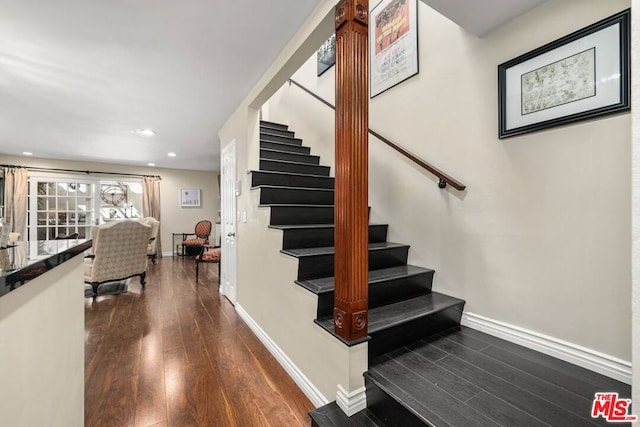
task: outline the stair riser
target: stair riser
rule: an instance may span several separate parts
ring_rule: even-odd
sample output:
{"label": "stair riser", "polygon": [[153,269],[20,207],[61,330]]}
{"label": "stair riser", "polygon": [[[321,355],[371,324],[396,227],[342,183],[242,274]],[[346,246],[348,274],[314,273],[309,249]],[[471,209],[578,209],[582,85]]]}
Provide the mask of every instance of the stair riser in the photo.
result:
{"label": "stair riser", "polygon": [[285,161],[317,165],[319,164],[319,157],[311,155],[286,152],[280,152],[268,150],[260,149],[260,158],[262,159],[281,160]]}
{"label": "stair riser", "polygon": [[260,123],[260,128],[265,128],[283,130],[288,130],[288,125],[267,121],[261,120]]}
{"label": "stair riser", "polygon": [[261,126],[260,129],[260,133],[263,133],[277,135],[286,137],[290,138],[294,138],[296,134],[292,131],[288,130],[278,129],[266,126]]}
{"label": "stair riser", "polygon": [[409,299],[418,296],[427,294],[431,292],[434,273],[434,271],[428,271],[420,274],[401,278],[385,282],[376,283],[370,286],[369,301],[369,308],[372,309],[396,302]]}
{"label": "stair riser", "polygon": [[283,163],[267,160],[269,159],[260,159],[260,170],[285,172],[306,174],[324,176],[329,176],[330,172],[330,167],[307,164]]}
{"label": "stair riser", "polygon": [[304,154],[310,154],[310,147],[303,146],[299,145],[293,145],[268,141],[260,141],[260,148],[263,149],[277,150],[279,151],[295,153]]}
{"label": "stair riser", "polygon": [[273,204],[300,204],[323,205],[333,205],[334,201],[334,192],[331,190],[310,190],[291,188],[266,188],[264,187],[260,189],[260,204],[266,205]]}
{"label": "stair riser", "polygon": [[271,174],[254,171],[251,175],[252,183],[253,187],[261,185],[290,186],[288,187],[318,188],[334,189],[334,179],[310,176],[304,176],[280,174]]}
{"label": "stair riser", "polygon": [[291,138],[283,136],[267,134],[268,133],[260,133],[260,140],[265,141],[285,143],[295,145],[302,145],[302,140],[298,138]]}
{"label": "stair riser", "polygon": [[[324,228],[322,229],[298,229],[284,230],[283,243],[283,249],[292,249],[318,247],[334,246],[334,242],[335,228]],[[387,225],[369,225],[369,243],[380,243],[386,241]]]}
{"label": "stair riser", "polygon": [[370,361],[380,355],[428,336],[450,328],[459,326],[464,306],[464,302],[447,309],[392,328],[385,329],[376,333],[370,334],[372,338],[369,342],[369,359]]}
{"label": "stair riser", "polygon": [[[430,293],[432,288],[433,271],[429,271],[420,274],[381,282],[377,282],[369,285],[369,309],[371,309],[395,302]],[[318,294],[318,300],[317,319],[321,319],[333,315],[334,301],[334,291]]]}
{"label": "stair riser", "polygon": [[[326,255],[308,256],[299,258],[298,280],[303,280],[334,276],[334,254],[328,254]],[[395,247],[369,251],[369,270],[373,270],[398,266],[406,264],[409,246]]]}
{"label": "stair riser", "polygon": [[320,207],[306,207],[302,206],[290,207],[271,207],[270,225],[290,225],[313,224],[334,224],[334,206]]}
{"label": "stair riser", "polygon": [[405,408],[392,397],[379,387],[365,375],[365,381],[367,408],[377,416],[381,421],[390,426],[417,427],[424,427],[425,423]]}

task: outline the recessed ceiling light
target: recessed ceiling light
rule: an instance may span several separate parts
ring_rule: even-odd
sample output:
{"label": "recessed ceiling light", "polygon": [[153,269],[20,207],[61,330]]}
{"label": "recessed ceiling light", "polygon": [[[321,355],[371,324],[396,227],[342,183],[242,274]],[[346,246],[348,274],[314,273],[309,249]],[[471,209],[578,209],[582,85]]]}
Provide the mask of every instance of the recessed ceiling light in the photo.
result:
{"label": "recessed ceiling light", "polygon": [[170,157],[176,157],[176,153],[174,152],[169,152],[167,155]]}
{"label": "recessed ceiling light", "polygon": [[31,156],[34,154],[31,152],[25,151],[21,153],[24,155],[27,156]]}
{"label": "recessed ceiling light", "polygon": [[148,163],[148,166],[152,166],[151,167],[155,166],[155,163],[150,163],[152,162]]}
{"label": "recessed ceiling light", "polygon": [[145,137],[150,137],[155,136],[156,132],[150,129],[137,129],[135,132],[139,135]]}

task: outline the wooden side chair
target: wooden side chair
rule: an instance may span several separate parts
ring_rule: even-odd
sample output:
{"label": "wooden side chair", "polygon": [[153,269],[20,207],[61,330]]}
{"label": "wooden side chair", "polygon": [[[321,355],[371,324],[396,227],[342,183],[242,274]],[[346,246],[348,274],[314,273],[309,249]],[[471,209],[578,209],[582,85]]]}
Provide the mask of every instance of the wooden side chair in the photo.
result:
{"label": "wooden side chair", "polygon": [[203,245],[199,254],[195,256],[195,268],[196,286],[198,286],[199,271],[199,267],[200,263],[218,263],[218,277],[220,281],[220,274],[221,270],[220,266],[221,260],[221,251],[220,247],[209,245]]}
{"label": "wooden side chair", "polygon": [[188,238],[182,241],[183,253],[189,255],[200,254],[202,251],[199,249],[202,247],[209,244],[209,239],[212,229],[212,222],[208,220],[201,220],[196,224],[195,229],[193,234],[189,234],[186,236],[195,236],[195,237]]}

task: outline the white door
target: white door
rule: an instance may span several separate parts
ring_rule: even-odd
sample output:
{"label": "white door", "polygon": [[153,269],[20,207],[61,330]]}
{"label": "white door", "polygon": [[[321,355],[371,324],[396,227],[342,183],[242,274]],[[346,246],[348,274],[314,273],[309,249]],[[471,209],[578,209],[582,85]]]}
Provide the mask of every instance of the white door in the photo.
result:
{"label": "white door", "polygon": [[222,212],[222,235],[221,242],[222,246],[221,269],[221,291],[234,305],[236,301],[236,268],[237,264],[235,239],[236,233],[236,145],[234,140],[223,149],[221,156],[222,196],[222,204],[221,208]]}

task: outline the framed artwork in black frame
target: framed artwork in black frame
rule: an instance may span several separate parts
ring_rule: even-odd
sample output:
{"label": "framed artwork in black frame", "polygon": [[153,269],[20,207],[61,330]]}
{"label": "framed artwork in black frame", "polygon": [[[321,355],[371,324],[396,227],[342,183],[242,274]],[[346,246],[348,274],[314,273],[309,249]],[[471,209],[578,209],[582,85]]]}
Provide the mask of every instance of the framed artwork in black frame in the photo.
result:
{"label": "framed artwork in black frame", "polygon": [[630,9],[621,12],[522,55],[498,66],[499,118],[499,138],[505,138],[614,113],[630,110]]}
{"label": "framed artwork in black frame", "polygon": [[320,47],[317,52],[317,76],[321,75],[334,65],[336,61],[335,33],[330,38],[325,41]]}

